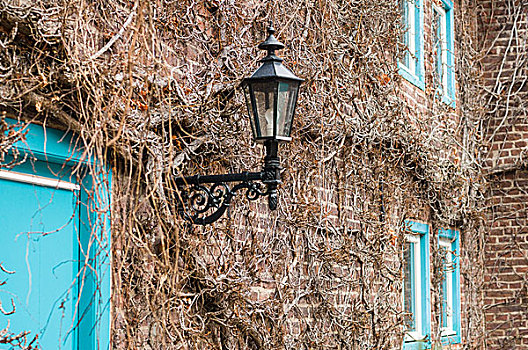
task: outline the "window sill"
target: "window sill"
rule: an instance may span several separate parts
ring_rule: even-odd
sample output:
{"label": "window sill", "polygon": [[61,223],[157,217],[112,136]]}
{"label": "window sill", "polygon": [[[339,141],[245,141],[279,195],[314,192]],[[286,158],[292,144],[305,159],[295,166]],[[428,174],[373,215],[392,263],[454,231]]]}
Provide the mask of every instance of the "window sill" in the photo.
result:
{"label": "window sill", "polygon": [[441,337],[442,345],[450,345],[457,344],[461,343],[461,338],[459,334],[454,333],[451,335],[445,335],[443,333]]}
{"label": "window sill", "polygon": [[426,335],[424,335],[418,332],[409,332],[405,334],[404,341],[406,343],[417,342],[421,342],[425,341],[426,337]]}
{"label": "window sill", "polygon": [[406,339],[403,345],[403,350],[420,350],[429,349],[430,347],[430,343],[424,336],[422,340],[415,340],[409,341]]}
{"label": "window sill", "polygon": [[454,329],[443,328],[441,331],[441,337],[447,337],[456,336],[456,331],[452,330]]}
{"label": "window sill", "polygon": [[450,95],[443,93],[445,92],[437,88],[436,96],[434,96],[449,107],[454,108],[452,109],[456,108],[456,101],[454,97],[448,96]]}
{"label": "window sill", "polygon": [[423,81],[423,77],[418,76],[409,71],[405,66],[400,63],[398,63],[399,73],[402,77],[415,86],[422,90],[425,90],[425,82]]}

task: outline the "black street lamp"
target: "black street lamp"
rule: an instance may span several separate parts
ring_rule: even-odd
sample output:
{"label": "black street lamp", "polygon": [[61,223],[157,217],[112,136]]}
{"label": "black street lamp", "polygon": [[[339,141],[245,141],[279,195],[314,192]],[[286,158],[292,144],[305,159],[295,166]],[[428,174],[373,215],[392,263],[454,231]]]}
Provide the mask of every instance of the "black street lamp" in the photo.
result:
{"label": "black street lamp", "polygon": [[[268,205],[271,210],[277,209],[277,186],[281,183],[280,176],[280,162],[278,156],[278,144],[282,141],[290,141],[291,129],[300,85],[303,80],[297,77],[282,64],[282,59],[275,55],[275,50],[283,49],[284,45],[274,37],[275,30],[270,26],[268,30],[268,38],[259,45],[259,49],[267,50],[267,56],[261,60],[262,64],[251,77],[244,79],[242,86],[244,90],[254,138],[257,142],[264,143],[266,150],[263,170],[259,172],[247,172],[236,174],[230,174],[181,177],[175,179],[180,195],[178,206],[178,210],[183,217],[194,224],[206,225],[215,222],[225,213],[237,191],[245,189],[245,195],[248,200],[255,200],[263,196],[268,196]],[[238,182],[231,188],[227,183]],[[209,183],[209,187],[203,185]]]}
{"label": "black street lamp", "polygon": [[254,137],[259,142],[264,142],[268,140],[290,141],[291,128],[300,84],[303,80],[297,77],[288,69],[282,65],[282,59],[275,55],[275,50],[283,49],[284,45],[274,37],[275,30],[269,26],[267,40],[259,45],[259,49],[268,50],[268,55],[260,61],[264,64],[249,78],[244,79],[243,85]]}

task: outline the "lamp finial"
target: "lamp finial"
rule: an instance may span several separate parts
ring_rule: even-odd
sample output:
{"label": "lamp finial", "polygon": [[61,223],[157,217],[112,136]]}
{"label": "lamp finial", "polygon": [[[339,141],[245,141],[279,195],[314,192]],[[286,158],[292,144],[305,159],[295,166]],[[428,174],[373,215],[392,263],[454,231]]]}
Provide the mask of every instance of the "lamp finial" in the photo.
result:
{"label": "lamp finial", "polygon": [[267,29],[268,36],[266,40],[257,47],[260,49],[269,51],[268,52],[268,56],[275,56],[275,50],[280,50],[284,48],[285,47],[283,43],[279,42],[274,36],[275,30],[273,27],[273,23],[270,21],[269,27]]}

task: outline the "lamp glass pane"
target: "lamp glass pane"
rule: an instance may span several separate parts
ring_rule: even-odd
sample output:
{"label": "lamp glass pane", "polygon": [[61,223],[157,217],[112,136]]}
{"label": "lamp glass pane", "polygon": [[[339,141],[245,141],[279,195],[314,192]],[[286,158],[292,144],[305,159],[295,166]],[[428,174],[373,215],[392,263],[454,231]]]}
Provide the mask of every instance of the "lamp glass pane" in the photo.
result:
{"label": "lamp glass pane", "polygon": [[293,116],[297,98],[297,94],[299,86],[299,82],[294,81],[286,82],[280,81],[278,88],[278,100],[277,107],[278,111],[277,120],[277,136],[289,137],[291,132],[291,128]]}
{"label": "lamp glass pane", "polygon": [[274,137],[274,114],[275,98],[277,87],[277,82],[257,82],[252,84],[252,92],[254,95],[258,117],[258,124],[260,131],[260,137]]}
{"label": "lamp glass pane", "polygon": [[256,129],[255,124],[255,117],[251,101],[250,89],[249,85],[245,85],[243,88],[244,93],[248,112],[252,131],[255,138],[257,137]]}

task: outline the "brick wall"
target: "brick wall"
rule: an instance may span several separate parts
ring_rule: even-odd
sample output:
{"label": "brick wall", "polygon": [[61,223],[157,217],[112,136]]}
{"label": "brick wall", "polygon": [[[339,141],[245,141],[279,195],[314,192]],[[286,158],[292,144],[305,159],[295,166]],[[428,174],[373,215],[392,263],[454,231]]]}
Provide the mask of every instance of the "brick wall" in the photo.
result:
{"label": "brick wall", "polygon": [[[442,6],[438,0],[423,0],[424,16],[423,31],[424,39],[424,66],[425,90],[420,89],[402,78],[402,93],[409,109],[408,113],[414,114],[416,120],[428,120],[430,129],[423,129],[426,133],[437,127],[450,129],[459,123],[460,111],[459,91],[458,80],[455,75],[455,89],[456,103],[454,109],[435,97],[435,91],[433,77],[434,70],[433,27],[432,21],[433,15],[433,3]],[[463,240],[461,240],[461,278],[460,282],[461,294],[461,343],[443,347],[447,349],[460,349],[468,344],[468,325],[467,321],[468,307],[466,295],[466,289],[471,283],[467,284],[465,278],[471,275],[464,273],[468,259],[464,259],[465,254]],[[440,337],[440,328],[438,324],[441,312],[440,303],[437,287],[431,282],[431,339],[434,344],[438,344]],[[430,225],[431,234],[430,239],[430,256],[433,257],[437,249],[436,244],[438,237],[434,231],[440,228],[433,222],[434,214],[425,209],[426,213],[416,219]],[[458,36],[455,35],[454,50],[455,65],[459,57],[459,46],[457,40]],[[459,14],[459,1],[454,1],[455,19]],[[440,147],[447,149],[449,145],[443,143]],[[435,272],[431,264],[431,276]]]}
{"label": "brick wall", "polygon": [[528,349],[528,295],[527,291],[528,263],[528,246],[527,213],[528,194],[526,190],[528,183],[528,171],[511,171],[493,177],[490,198],[491,203],[489,217],[490,228],[486,244],[486,282],[485,291],[486,317],[486,327],[489,335],[488,340],[489,349]]}
{"label": "brick wall", "polygon": [[525,1],[501,1],[482,1],[483,11],[481,19],[483,44],[487,53],[483,62],[484,80],[487,88],[486,105],[488,112],[486,123],[486,139],[487,153],[484,159],[485,168],[490,184],[488,207],[488,232],[486,242],[486,269],[484,294],[487,337],[488,349],[528,349],[528,212],[528,175],[525,158],[528,135],[527,105],[528,91],[525,81],[528,77],[526,68],[528,27],[528,7]]}
{"label": "brick wall", "polygon": [[[299,348],[298,341],[309,349],[346,347],[384,349],[402,347],[401,233],[397,232],[404,218],[431,224],[431,256],[434,252],[437,230],[461,221],[449,192],[452,178],[461,176],[447,158],[456,156],[461,108],[453,109],[434,98],[431,20],[433,0],[424,0],[425,68],[426,89],[421,90],[403,80],[400,96],[384,100],[383,90],[358,94],[354,101],[369,107],[367,97],[380,102],[382,109],[365,109],[366,123],[354,112],[341,113],[332,96],[340,77],[363,68],[369,72],[360,78],[358,90],[371,86],[369,80],[392,80],[393,60],[377,65],[370,63],[392,53],[398,38],[385,45],[373,46],[369,40],[392,20],[376,13],[379,3],[370,4],[372,15],[337,18],[338,8],[351,4],[350,12],[356,11],[357,3],[342,2],[329,6],[323,2],[283,2],[272,10],[283,25],[281,34],[295,49],[283,56],[316,63],[314,70],[289,58],[285,61],[306,70],[305,98],[311,98],[316,108],[305,102],[298,105],[306,120],[298,119],[298,138],[281,150],[284,169],[279,209],[271,214],[262,201],[253,204],[238,198],[232,216],[212,229],[181,228],[165,210],[168,202],[151,194],[157,191],[138,180],[143,177],[157,187],[164,179],[138,171],[133,175],[128,161],[117,161],[114,172],[113,222],[114,296],[112,307],[114,348],[185,348],[186,337],[197,339],[194,348],[245,348],[248,339]],[[249,59],[248,41],[232,40],[234,29],[247,37],[276,2],[270,2],[267,9],[260,2],[247,0],[245,8],[257,8],[246,13],[227,3],[219,8],[203,0],[188,8],[197,14],[191,18],[171,18],[170,34],[176,29],[193,32],[199,39],[186,34],[171,60],[182,68],[172,70],[178,77],[174,88],[187,114],[215,118],[213,134],[203,134],[202,129],[211,124],[189,118],[189,123],[198,123],[199,138],[233,139],[234,132],[225,132],[227,125],[237,131],[239,112],[225,108],[223,98],[206,108],[202,92],[190,90],[185,79],[194,79],[216,90],[219,80],[197,78],[196,70],[212,76],[225,69],[241,71],[240,63],[255,62],[254,51]],[[252,168],[245,160],[260,159],[233,141],[203,146],[197,159],[218,153],[207,172]],[[382,133],[388,105],[403,95],[407,100],[406,112],[414,117],[403,119],[411,128],[393,128],[403,133],[383,137],[362,135],[367,127],[374,133]],[[511,309],[512,327],[523,314],[516,291],[524,291],[517,278],[524,271],[519,267],[499,270],[506,276],[496,291],[506,286],[514,290],[515,303],[503,304]],[[466,325],[466,298],[472,288],[471,274],[462,274],[462,346],[469,347],[471,327]],[[338,41],[318,50],[316,55],[302,48],[317,44],[320,33],[350,40],[351,45],[337,46]],[[164,150],[145,134],[140,140],[128,139],[131,150]],[[432,298],[432,341],[438,343],[439,298]],[[343,57],[335,57],[342,66],[350,61],[349,71],[326,69],[335,49],[343,50]],[[183,163],[186,172],[203,165],[199,160]],[[445,166],[433,175],[425,171],[442,160]],[[509,253],[520,241],[508,242],[503,251]],[[145,151],[145,165],[170,158],[148,158]],[[331,122],[333,137],[320,137]],[[522,136],[504,141],[521,147]],[[521,151],[507,149],[507,156],[522,156]],[[389,4],[389,12],[400,18],[396,6]],[[493,179],[512,174],[499,169]],[[505,72],[516,71],[511,63],[500,69]],[[394,152],[382,152],[388,139]],[[500,119],[491,118],[490,125],[503,126]],[[200,114],[195,113],[194,101],[201,101]],[[287,33],[292,24],[298,26],[293,36]],[[497,232],[503,214],[497,209]],[[337,26],[325,28],[324,23],[336,20]],[[499,203],[503,203],[501,188],[496,189]],[[523,100],[515,100],[518,116]],[[462,258],[462,271],[471,264]],[[337,149],[345,145],[337,156],[329,143]],[[455,0],[455,11],[465,3]],[[502,51],[490,51],[489,60]],[[282,13],[282,6],[291,9],[292,13]],[[198,99],[184,97],[200,92]],[[224,83],[234,84],[234,74]],[[523,201],[523,193],[517,191],[518,201]],[[494,244],[500,247],[499,239],[489,239]],[[525,231],[518,227],[516,238]],[[513,188],[513,179],[504,180]],[[459,53],[455,42],[455,61]],[[137,124],[125,124],[135,130]],[[237,152],[226,152],[232,146]],[[517,205],[507,210],[520,210]],[[423,144],[434,143],[429,149]]]}

